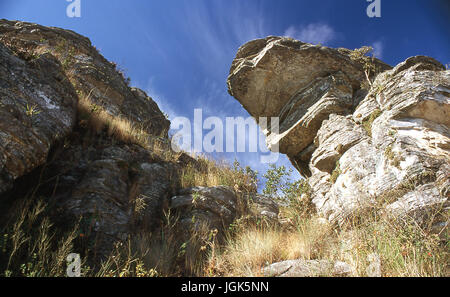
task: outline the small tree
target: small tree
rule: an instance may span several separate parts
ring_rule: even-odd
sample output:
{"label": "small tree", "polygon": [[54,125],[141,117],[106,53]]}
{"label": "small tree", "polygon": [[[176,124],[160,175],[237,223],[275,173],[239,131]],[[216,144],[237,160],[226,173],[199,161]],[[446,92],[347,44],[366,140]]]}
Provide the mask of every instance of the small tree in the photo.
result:
{"label": "small tree", "polygon": [[310,200],[310,187],[307,180],[302,179],[294,181],[291,180],[291,176],[293,171],[292,169],[287,170],[285,166],[278,167],[272,163],[269,170],[263,175],[266,179],[266,184],[263,190],[263,194],[273,197],[276,200],[287,206],[285,212],[288,217],[297,220],[297,219],[307,217],[316,211]]}
{"label": "small tree", "polygon": [[[366,77],[367,82],[362,83],[361,87],[365,89],[369,89],[372,85],[373,83],[370,77],[376,74],[377,73],[377,69],[375,63],[375,57],[373,53],[373,48],[374,47],[368,46],[364,46],[360,48],[352,51],[351,50],[350,56],[351,60],[355,61],[364,65],[363,66],[364,73]],[[367,56],[371,53],[372,53],[371,57]]]}

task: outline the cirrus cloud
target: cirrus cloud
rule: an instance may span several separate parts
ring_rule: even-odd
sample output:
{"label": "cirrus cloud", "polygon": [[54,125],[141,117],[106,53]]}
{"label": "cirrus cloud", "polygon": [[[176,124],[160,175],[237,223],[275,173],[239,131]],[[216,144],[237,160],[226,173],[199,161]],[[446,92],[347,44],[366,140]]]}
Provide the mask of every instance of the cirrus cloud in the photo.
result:
{"label": "cirrus cloud", "polygon": [[313,23],[306,26],[299,27],[291,26],[284,32],[284,36],[293,38],[301,41],[310,43],[315,44],[326,44],[336,39],[337,35],[334,29],[330,26],[326,24],[322,23]]}

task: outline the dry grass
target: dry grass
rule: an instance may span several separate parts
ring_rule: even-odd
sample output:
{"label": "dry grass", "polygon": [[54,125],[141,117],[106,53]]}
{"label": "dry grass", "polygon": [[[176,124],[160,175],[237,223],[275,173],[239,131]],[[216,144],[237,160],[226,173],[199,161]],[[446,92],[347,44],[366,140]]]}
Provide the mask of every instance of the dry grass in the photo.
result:
{"label": "dry grass", "polygon": [[239,192],[257,192],[257,180],[256,173],[247,168],[241,168],[240,164],[236,161],[232,166],[225,161],[220,162],[203,155],[195,156],[196,164],[191,164],[182,169],[181,178],[181,188],[188,188],[198,186],[212,187],[222,185],[228,186]]}
{"label": "dry grass", "polygon": [[368,270],[371,264],[369,256],[376,253],[381,260],[381,276],[387,277],[398,276],[419,277],[440,276],[449,276],[448,233],[443,240],[411,221],[403,224],[387,218],[375,220],[369,219],[363,222],[353,223],[348,228],[340,229],[334,228],[316,216],[307,219],[298,221],[293,229],[284,229],[280,227],[263,227],[243,225],[233,236],[229,238],[225,245],[211,253],[204,272],[205,276],[261,276],[262,268],[270,264],[285,260],[306,259],[327,259],[333,261],[342,261],[346,262],[354,267],[354,276],[368,276]]}
{"label": "dry grass", "polygon": [[68,264],[65,260],[70,253],[81,253],[82,260],[81,277],[170,277],[177,276],[198,275],[203,268],[204,261],[210,248],[215,245],[215,232],[211,230],[205,225],[187,234],[185,230],[180,229],[177,217],[167,214],[161,227],[152,233],[145,231],[130,237],[126,242],[116,243],[115,247],[107,259],[101,262],[98,267],[87,267],[89,261],[88,256],[82,256],[92,254],[92,250],[88,249],[81,251],[79,246],[75,248],[80,232],[77,224],[71,231],[62,236],[61,230],[52,224],[46,213],[48,205],[41,201],[31,205],[33,199],[29,199],[9,215],[15,219],[0,232],[0,276],[13,277],[66,277]]}
{"label": "dry grass", "polygon": [[0,242],[0,276],[40,277],[51,276],[65,276],[67,267],[66,258],[73,250],[73,243],[78,234],[77,227],[63,236],[57,233],[49,218],[44,214],[47,206],[41,199],[33,204],[31,199],[19,205],[11,217],[15,217],[16,220],[2,230]]}
{"label": "dry grass", "polygon": [[87,124],[95,134],[99,134],[105,130],[107,130],[108,135],[122,142],[138,144],[143,146],[147,146],[149,137],[148,133],[143,130],[132,125],[130,121],[117,116],[114,116],[109,113],[102,107],[93,103],[90,99],[90,93],[86,96],[80,96],[78,104],[78,113],[80,114],[81,124]]}
{"label": "dry grass", "polygon": [[[381,275],[386,277],[397,276],[449,276],[448,232],[442,229],[440,237],[430,231],[429,227],[421,226],[411,220],[399,221],[369,213],[357,220],[349,220],[339,228],[329,225],[316,215],[309,217],[299,212],[300,218],[293,220],[293,224],[288,227],[277,225],[261,224],[256,221],[239,220],[227,233],[225,242],[219,244],[215,237],[217,233],[204,226],[188,233],[181,229],[177,217],[168,213],[159,229],[153,233],[147,232],[133,235],[127,242],[117,245],[110,257],[102,263],[100,269],[90,269],[84,265],[82,271],[82,276],[118,277],[191,276],[261,276],[261,269],[269,264],[285,260],[302,259],[324,259],[346,262],[354,267],[354,276],[368,276],[369,255],[376,253],[381,261]],[[78,233],[77,225],[64,235],[53,226],[46,212],[47,206],[42,200],[32,203],[33,199],[17,207],[15,212],[10,212],[10,216],[15,219],[2,230],[0,241],[0,275],[5,276],[65,276],[67,264],[66,259],[67,255],[73,252]]]}
{"label": "dry grass", "polygon": [[329,244],[327,240],[331,231],[330,227],[321,223],[314,218],[299,224],[295,230],[286,230],[278,226],[256,225],[250,226],[246,225],[242,225],[235,234],[229,236],[225,245],[221,248],[211,253],[204,272],[208,276],[239,276],[243,277],[254,276],[261,276],[262,268],[270,264],[281,261],[295,259],[314,259],[320,256],[328,248]]}
{"label": "dry grass", "polygon": [[143,232],[139,235],[133,236],[133,239],[129,239],[127,243],[118,243],[108,259],[102,263],[100,270],[94,274],[99,277],[152,277],[156,276],[161,277],[196,276],[200,275],[204,268],[204,264],[209,251],[214,249],[217,243],[216,238],[217,230],[212,230],[205,224],[199,226],[194,230],[187,232],[179,223],[177,216],[172,216],[169,212],[166,216],[166,221],[160,229],[152,233]]}
{"label": "dry grass", "polygon": [[78,104],[78,112],[81,126],[90,130],[92,134],[97,135],[105,132],[107,136],[124,143],[138,145],[153,152],[166,161],[175,161],[180,154],[171,149],[170,140],[163,139],[150,134],[142,127],[137,126],[128,120],[119,116],[112,115],[102,107],[94,103],[90,99],[90,94],[81,94]]}

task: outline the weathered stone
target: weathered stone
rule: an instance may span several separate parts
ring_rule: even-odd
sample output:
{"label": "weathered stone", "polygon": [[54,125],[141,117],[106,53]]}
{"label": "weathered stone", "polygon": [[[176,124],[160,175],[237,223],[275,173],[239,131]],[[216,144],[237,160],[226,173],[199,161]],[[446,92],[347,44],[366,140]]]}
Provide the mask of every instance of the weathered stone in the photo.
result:
{"label": "weathered stone", "polygon": [[336,163],[347,150],[364,139],[365,133],[363,128],[357,125],[351,120],[344,117],[333,114],[323,124],[317,134],[315,142],[316,147],[318,147],[314,152],[311,159],[311,166],[323,171],[330,173],[336,168]]}
{"label": "weathered stone", "polygon": [[313,277],[330,276],[341,277],[350,276],[353,272],[353,268],[345,262],[336,262],[334,263],[327,260],[301,260],[290,260],[272,264],[263,269],[263,275],[266,277]]}
{"label": "weathered stone", "polygon": [[89,39],[68,30],[44,26],[23,22],[0,20],[0,41],[20,56],[30,57],[30,59],[50,55],[59,61],[67,78],[75,88],[79,96],[87,97],[92,103],[104,108],[113,116],[118,116],[128,120],[132,123],[137,123],[151,135],[167,137],[170,123],[159,109],[156,103],[141,90],[128,87],[129,80],[117,69],[117,65],[106,60],[91,43]]}
{"label": "weathered stone", "polygon": [[237,198],[233,190],[224,186],[218,186],[216,187],[198,187],[181,190],[177,196],[172,197],[170,207],[180,214],[180,223],[188,230],[198,228],[204,225],[211,229],[217,229],[218,231],[222,231],[232,223],[236,216],[236,208]]}
{"label": "weathered stone", "polygon": [[[272,150],[278,143],[280,152],[288,155],[294,163],[305,175],[309,175],[309,171],[302,158],[303,151],[311,145],[316,134],[322,123],[331,114],[350,115],[355,104],[354,100],[361,96],[354,96],[354,90],[358,90],[365,76],[362,63],[351,59],[349,50],[341,49],[337,50],[313,45],[290,39],[270,36],[264,39],[251,41],[240,48],[232,65],[228,79],[228,86],[230,94],[236,98],[250,114],[259,121],[259,117],[280,117],[279,134],[273,126],[266,130],[268,146]],[[374,64],[380,70],[391,69],[387,64],[375,59]]]}
{"label": "weathered stone", "polygon": [[[377,77],[370,92],[353,114],[353,119],[370,130],[370,138],[359,129],[360,141],[350,135],[337,139],[327,138],[327,121],[323,126],[316,139],[317,149],[310,165],[313,176],[310,181],[313,191],[313,201],[321,212],[333,221],[341,221],[354,212],[369,207],[382,206],[388,211],[396,216],[409,216],[423,222],[438,210],[448,208],[449,161],[450,163],[449,146],[450,142],[449,123],[450,102],[449,97],[450,74],[430,58],[420,57],[413,57]],[[335,160],[337,156],[329,153],[334,145],[346,145],[344,139],[350,142],[353,146],[345,152],[339,160],[338,177],[334,184],[329,181],[331,174],[330,167],[324,167],[314,156],[324,154]],[[347,120],[330,117],[335,121],[331,126],[337,127]],[[318,174],[318,170],[326,173]]]}
{"label": "weathered stone", "polygon": [[66,136],[70,133],[75,122],[77,96],[74,89],[61,70],[57,61],[50,55],[43,55],[33,60],[25,60],[18,57],[0,42],[0,194],[9,189],[14,181],[46,161],[48,153],[52,145]]}
{"label": "weathered stone", "polygon": [[151,149],[115,141],[105,133],[98,131],[95,139],[77,112],[77,104],[82,99],[96,107],[100,106],[114,118],[126,120],[134,127],[141,128],[153,138],[168,144],[167,134],[170,124],[155,102],[140,89],[129,87],[127,79],[93,47],[88,39],[71,31],[22,22],[0,20],[0,196],[8,198],[17,194],[6,192],[19,177],[27,178],[27,174],[39,168],[40,179],[37,194],[47,197],[52,205],[57,205],[52,209],[54,222],[60,220],[60,227],[71,221],[80,221],[80,231],[87,242],[96,244],[96,256],[106,257],[116,241],[123,241],[133,234],[143,231],[150,232],[156,228],[160,222],[163,210],[168,208],[169,200],[178,186],[178,165],[164,161]]}
{"label": "weathered stone", "polygon": [[129,120],[133,125],[144,129],[149,134],[166,137],[170,124],[153,100],[141,90],[128,87],[123,75],[116,70],[116,66],[108,61],[93,47],[88,39],[71,31],[15,21],[0,20],[0,166],[0,194],[11,188],[13,181],[44,163],[52,146],[72,132],[75,121],[78,100],[83,96],[93,103],[102,107],[113,116]]}
{"label": "weathered stone", "polygon": [[278,134],[272,130],[267,139],[269,149],[278,143],[280,151],[290,156],[294,156],[301,152],[313,142],[314,138],[322,123],[331,114],[349,114],[352,109],[352,99],[353,91],[350,82],[345,75],[340,72],[325,78],[318,78],[295,94],[288,103],[284,106],[279,115],[280,125]]}
{"label": "weathered stone", "polygon": [[107,256],[116,242],[124,241],[131,235],[142,230],[149,232],[155,229],[162,218],[163,210],[168,208],[169,199],[175,192],[177,176],[176,171],[172,164],[156,160],[144,149],[135,145],[111,145],[102,149],[100,145],[86,149],[79,145],[73,144],[68,149],[64,151],[49,164],[44,172],[45,179],[51,180],[55,176],[59,177],[45,186],[60,210],[60,219],[77,221],[81,219],[80,228],[86,239],[95,241],[98,248],[96,252],[100,257]]}
{"label": "weathered stone", "polygon": [[[236,98],[254,118],[278,116],[283,108],[289,101],[295,93],[312,83],[318,78],[325,78],[334,73],[341,72],[350,79],[351,83],[355,88],[359,88],[361,82],[364,78],[363,65],[350,59],[349,55],[350,51],[345,49],[338,50],[325,47],[308,44],[288,38],[270,36],[264,39],[260,39],[249,42],[240,48],[231,66],[228,84],[230,94]],[[376,60],[377,65],[382,69],[389,69],[390,67],[380,61]]]}
{"label": "weathered stone", "polygon": [[[381,61],[373,60],[374,66],[380,71],[368,91],[360,89],[363,81],[367,83],[361,60],[351,58],[350,50],[315,46],[290,39],[270,36],[264,39],[251,41],[240,48],[231,67],[228,83],[229,91],[253,117],[280,117],[279,133],[271,126],[266,130],[268,145],[271,149],[279,142],[280,153],[285,153],[302,175],[309,177],[312,199],[319,213],[332,222],[342,222],[349,216],[359,213],[366,208],[381,209],[398,217],[411,216],[423,222],[430,218],[429,212],[448,208],[450,165],[450,72],[434,59],[422,56],[412,57],[392,69]],[[437,224],[443,223],[437,219]]]}
{"label": "weathered stone", "polygon": [[250,202],[250,213],[253,217],[267,220],[271,222],[278,222],[279,206],[271,197],[254,193],[255,194],[249,194],[248,198]]}

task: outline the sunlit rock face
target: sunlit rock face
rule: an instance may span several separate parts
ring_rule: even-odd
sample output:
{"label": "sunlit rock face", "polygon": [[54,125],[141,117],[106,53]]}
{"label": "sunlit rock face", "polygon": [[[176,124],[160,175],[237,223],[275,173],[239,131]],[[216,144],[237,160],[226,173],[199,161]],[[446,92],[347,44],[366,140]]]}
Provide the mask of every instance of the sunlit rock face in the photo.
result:
{"label": "sunlit rock face", "polygon": [[[333,222],[344,222],[348,217],[369,209],[377,209],[384,213],[392,213],[400,218],[410,216],[425,223],[436,209],[449,208],[450,179],[450,72],[434,59],[422,56],[412,57],[393,68],[378,60],[373,61],[378,73],[368,91],[360,88],[365,79],[362,65],[351,59],[349,50],[320,47],[285,38],[270,37],[250,42],[240,48],[231,67],[228,83],[229,91],[253,117],[280,117],[279,132],[267,130],[268,148],[279,142],[280,152],[287,155],[303,176],[308,177],[312,192],[312,200],[319,212]],[[445,218],[435,218],[440,225]]]}
{"label": "sunlit rock face", "polygon": [[88,39],[69,30],[41,26],[36,24],[14,21],[0,20],[0,174],[0,194],[11,188],[12,182],[45,162],[49,151],[53,145],[71,133],[76,120],[77,104],[80,99],[87,99],[94,106],[101,107],[113,116],[125,119],[145,130],[151,135],[166,137],[170,124],[153,100],[142,91],[128,86],[126,81],[114,64],[108,61],[93,47]]}
{"label": "sunlit rock face", "polygon": [[[22,199],[19,194],[21,190],[36,191],[36,199],[41,196],[54,206],[52,219],[62,218],[62,224],[75,220],[87,241],[96,241],[99,256],[108,256],[115,242],[125,240],[132,234],[144,229],[151,230],[159,223],[163,210],[168,208],[169,198],[176,193],[178,164],[164,161],[150,149],[135,144],[118,141],[104,131],[91,135],[88,128],[84,128],[83,119],[78,106],[81,100],[88,102],[92,113],[101,108],[113,118],[121,119],[146,132],[149,136],[168,144],[167,134],[170,124],[156,104],[144,91],[128,86],[128,82],[116,68],[115,64],[108,61],[93,47],[88,39],[71,31],[15,21],[0,20],[0,201],[11,201],[11,197]],[[29,189],[19,189],[26,179],[26,186],[34,185]],[[138,201],[142,207],[138,209]]]}
{"label": "sunlit rock face", "polygon": [[74,89],[67,79],[58,62],[53,56],[46,54],[35,60],[28,62],[18,57],[7,47],[0,43],[0,174],[0,194],[11,188],[13,181],[29,172],[46,161],[47,155],[52,145],[67,136],[71,131],[75,123],[77,96]]}
{"label": "sunlit rock face", "polygon": [[[312,154],[311,146],[322,123],[331,114],[349,115],[361,99],[357,91],[365,76],[362,63],[351,59],[349,49],[333,49],[301,42],[289,38],[271,37],[252,41],[242,46],[232,64],[228,81],[229,93],[237,99],[250,114],[257,120],[261,117],[280,117],[279,131],[267,131],[269,149],[279,142],[280,152],[287,154],[303,175],[310,176],[308,162]],[[390,66],[376,59],[374,63],[377,69],[382,70],[390,69]]]}

